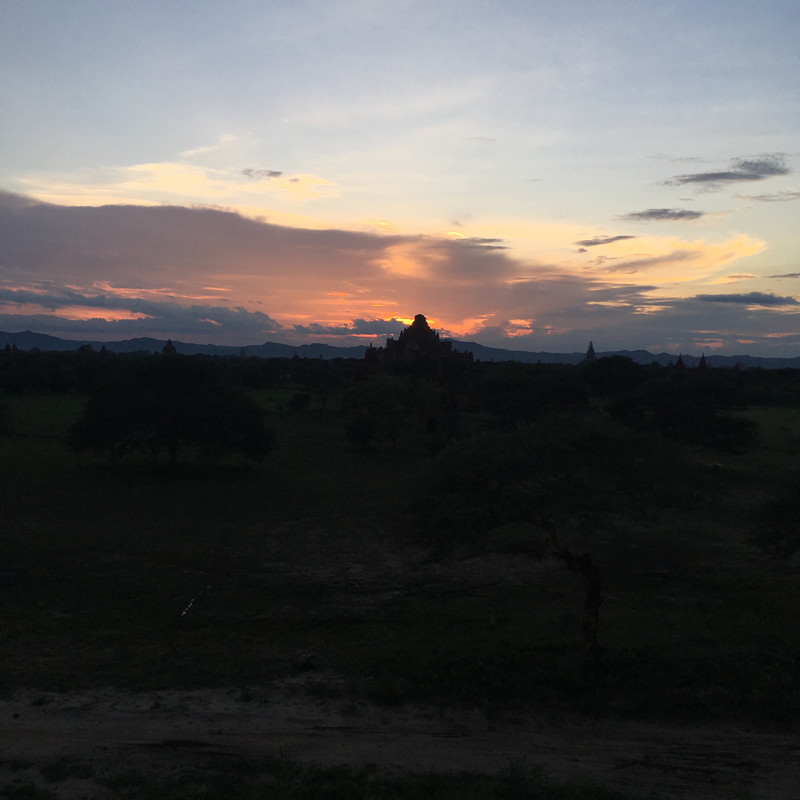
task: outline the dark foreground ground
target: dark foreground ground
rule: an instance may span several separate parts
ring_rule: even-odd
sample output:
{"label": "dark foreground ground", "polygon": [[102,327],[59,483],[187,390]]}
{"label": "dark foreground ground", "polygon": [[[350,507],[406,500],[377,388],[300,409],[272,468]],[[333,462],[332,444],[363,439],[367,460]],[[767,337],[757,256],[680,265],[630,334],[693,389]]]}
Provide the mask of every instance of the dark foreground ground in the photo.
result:
{"label": "dark foreground ground", "polygon": [[[758,444],[743,452],[715,453],[698,447],[644,451],[639,469],[655,470],[651,490],[608,512],[613,519],[587,543],[602,568],[601,663],[587,670],[581,630],[584,597],[580,579],[549,554],[527,527],[501,526],[476,541],[457,529],[442,543],[408,510],[425,491],[432,461],[422,448],[377,446],[361,453],[348,445],[333,402],[292,413],[272,403],[276,448],[262,464],[184,465],[172,472],[142,459],[123,464],[73,456],[64,445],[64,432],[81,408],[81,397],[49,395],[7,398],[16,433],[2,442],[2,534],[0,544],[0,796],[11,798],[538,798],[689,798],[791,800],[800,785],[800,638],[796,622],[800,596],[797,562],[757,542],[773,497],[785,497],[798,472],[800,415],[796,409],[744,409],[760,425]],[[588,473],[587,486],[603,501],[615,477],[606,468]],[[668,461],[686,472],[655,467]]]}
{"label": "dark foreground ground", "polygon": [[[373,797],[377,781],[411,775],[437,776],[454,791],[460,786],[478,787],[490,775],[499,781],[489,792],[503,789],[502,797],[611,797],[617,791],[628,797],[696,800],[738,798],[791,800],[800,785],[800,757],[797,736],[764,733],[737,726],[678,726],[620,720],[588,720],[569,715],[519,715],[489,719],[480,711],[417,705],[386,708],[342,695],[335,698],[311,698],[300,680],[255,690],[247,700],[236,690],[130,693],[108,690],[63,694],[20,693],[0,704],[0,740],[4,741],[0,785],[8,797],[112,798],[130,796],[169,796],[170,787],[182,786],[180,797],[233,796],[244,790],[261,797],[325,797],[326,768],[341,768],[338,780],[350,779],[351,797]],[[441,788],[419,797],[444,797]],[[329,675],[331,690],[341,683]],[[288,786],[284,785],[287,772],[294,776]],[[220,793],[208,795],[216,782]],[[225,780],[234,793],[225,795]]]}

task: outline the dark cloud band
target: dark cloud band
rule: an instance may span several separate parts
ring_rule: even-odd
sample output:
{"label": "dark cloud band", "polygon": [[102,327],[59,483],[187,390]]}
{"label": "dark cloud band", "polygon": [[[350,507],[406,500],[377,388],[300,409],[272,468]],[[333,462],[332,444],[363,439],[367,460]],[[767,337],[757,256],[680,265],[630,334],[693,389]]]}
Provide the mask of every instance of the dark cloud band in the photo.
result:
{"label": "dark cloud band", "polygon": [[590,247],[604,245],[618,241],[636,238],[634,235],[617,235],[616,236],[604,237],[597,237],[590,239],[586,239],[575,242],[576,245],[583,247]]}
{"label": "dark cloud band", "polygon": [[800,305],[800,301],[790,296],[781,297],[770,293],[751,292],[742,294],[720,294],[716,295],[704,294],[696,295],[694,299],[703,302],[722,303],[767,306],[790,306]]}
{"label": "dark cloud band", "polygon": [[658,209],[649,209],[639,212],[633,212],[620,217],[621,220],[630,221],[690,221],[698,219],[704,216],[704,212],[685,209],[676,209],[660,208]]}
{"label": "dark cloud band", "polygon": [[756,158],[736,158],[731,160],[731,169],[723,171],[695,173],[679,175],[664,181],[664,185],[675,186],[681,186],[694,184],[715,187],[723,184],[736,182],[759,181],[772,177],[788,175],[791,171],[786,162],[786,158],[783,154],[775,153]]}

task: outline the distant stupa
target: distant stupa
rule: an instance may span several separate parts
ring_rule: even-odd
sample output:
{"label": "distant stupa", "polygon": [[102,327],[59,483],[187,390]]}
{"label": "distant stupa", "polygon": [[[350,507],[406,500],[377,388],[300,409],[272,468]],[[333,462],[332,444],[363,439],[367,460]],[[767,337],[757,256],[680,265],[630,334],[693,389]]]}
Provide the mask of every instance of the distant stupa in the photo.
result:
{"label": "distant stupa", "polygon": [[594,342],[590,341],[587,351],[584,357],[580,363],[583,364],[590,364],[596,362],[597,358],[593,347],[593,343]]}

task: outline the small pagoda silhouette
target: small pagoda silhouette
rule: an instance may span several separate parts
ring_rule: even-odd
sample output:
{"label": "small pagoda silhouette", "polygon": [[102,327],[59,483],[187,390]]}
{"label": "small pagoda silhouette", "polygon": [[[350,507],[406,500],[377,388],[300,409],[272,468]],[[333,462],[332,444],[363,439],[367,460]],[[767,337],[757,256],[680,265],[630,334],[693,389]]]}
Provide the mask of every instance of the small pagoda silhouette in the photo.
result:
{"label": "small pagoda silhouette", "polygon": [[590,341],[587,351],[584,357],[580,363],[582,365],[591,364],[597,361],[597,358],[593,347],[593,343],[594,342]]}

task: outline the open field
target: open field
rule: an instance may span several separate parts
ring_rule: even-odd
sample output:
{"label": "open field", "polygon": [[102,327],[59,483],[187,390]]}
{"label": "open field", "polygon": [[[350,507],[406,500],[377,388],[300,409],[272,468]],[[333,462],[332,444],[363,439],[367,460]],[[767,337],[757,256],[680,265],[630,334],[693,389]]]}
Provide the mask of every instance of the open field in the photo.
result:
{"label": "open field", "polygon": [[[77,796],[202,796],[177,775],[187,765],[204,774],[212,796],[228,796],[214,781],[237,783],[237,797],[334,797],[311,788],[336,779],[344,797],[470,797],[465,787],[489,780],[478,797],[638,797],[779,797],[797,776],[796,722],[800,706],[800,586],[797,563],[753,543],[765,501],[796,484],[800,462],[798,409],[754,407],[743,412],[759,422],[759,442],[745,451],[719,453],[681,446],[690,472],[620,515],[591,546],[603,572],[602,660],[588,665],[581,636],[583,593],[580,581],[518,524],[443,549],[432,544],[418,510],[432,479],[425,443],[411,435],[361,451],[347,441],[336,395],[291,411],[295,386],[257,392],[276,434],[274,450],[257,466],[235,458],[213,465],[187,457],[173,471],[137,456],[120,463],[70,453],[62,440],[86,398],[72,394],[5,396],[15,434],[0,440],[3,533],[0,543],[0,739],[14,743],[0,754],[6,796],[66,796],[72,781]],[[595,789],[562,788],[571,778],[602,783],[610,793]],[[61,763],[64,780],[46,783],[41,767]],[[429,772],[449,774],[452,796]]]}

